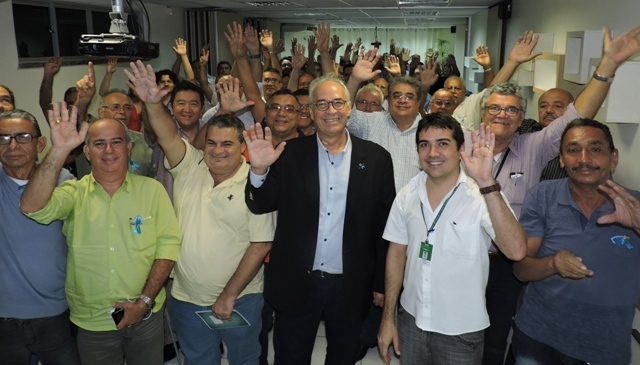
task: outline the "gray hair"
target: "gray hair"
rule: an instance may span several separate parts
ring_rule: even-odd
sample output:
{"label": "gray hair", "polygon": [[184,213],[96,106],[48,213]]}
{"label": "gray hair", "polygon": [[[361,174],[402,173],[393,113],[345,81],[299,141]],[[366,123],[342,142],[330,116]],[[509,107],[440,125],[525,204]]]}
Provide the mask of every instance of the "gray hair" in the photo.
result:
{"label": "gray hair", "polygon": [[[454,75],[450,75],[445,81],[444,85],[446,85],[449,80],[459,80],[462,85],[463,90],[466,90],[466,82],[461,77]],[[445,87],[446,89],[446,86]]]}
{"label": "gray hair", "polygon": [[482,109],[485,109],[487,105],[486,105],[491,94],[496,93],[500,95],[511,96],[515,96],[519,98],[520,102],[520,108],[522,112],[524,118],[524,113],[526,113],[527,103],[526,97],[522,89],[518,85],[511,83],[506,82],[495,84],[486,89],[483,96],[481,103]]}
{"label": "gray hair", "polygon": [[314,98],[314,92],[317,87],[322,84],[326,82],[334,82],[340,85],[344,89],[346,97],[346,101],[350,106],[351,102],[351,99],[349,91],[345,83],[334,73],[330,73],[330,74],[317,78],[312,81],[309,86],[309,103],[313,105],[315,101]]}
{"label": "gray hair", "polygon": [[390,97],[393,91],[393,90],[397,85],[401,84],[405,84],[409,85],[415,89],[417,96],[418,101],[421,97],[422,92],[422,88],[420,82],[416,79],[412,77],[406,76],[400,76],[392,78],[388,89]]}
{"label": "gray hair", "polygon": [[123,95],[128,99],[130,104],[134,104],[133,103],[128,93],[121,89],[110,89],[105,95],[101,97],[100,102],[101,107],[105,107],[105,101],[107,97],[113,94],[121,94]]}
{"label": "gray hair", "polygon": [[384,95],[382,91],[379,87],[372,83],[369,83],[364,86],[360,88],[356,94],[356,99],[359,99],[358,98],[362,92],[367,91],[373,92],[378,94],[380,98],[380,102],[381,106],[384,100]]}
{"label": "gray hair", "polygon": [[22,119],[30,121],[36,132],[36,137],[40,137],[42,134],[38,122],[34,116],[30,113],[26,111],[19,109],[15,109],[13,110],[0,113],[0,120],[9,119]]}

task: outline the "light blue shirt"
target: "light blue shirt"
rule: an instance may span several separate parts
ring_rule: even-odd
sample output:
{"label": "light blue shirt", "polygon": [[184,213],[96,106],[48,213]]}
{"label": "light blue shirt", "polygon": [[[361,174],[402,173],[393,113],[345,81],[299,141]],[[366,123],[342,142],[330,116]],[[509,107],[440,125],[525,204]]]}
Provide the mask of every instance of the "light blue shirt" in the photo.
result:
{"label": "light blue shirt", "polygon": [[[352,145],[348,131],[344,131],[347,135],[347,142],[343,150],[332,156],[317,136],[320,197],[320,206],[318,226],[318,235],[313,270],[320,270],[334,274],[343,274],[342,250],[347,194],[351,161]],[[263,183],[269,171],[263,175],[258,175],[250,172],[251,185],[258,189]]]}

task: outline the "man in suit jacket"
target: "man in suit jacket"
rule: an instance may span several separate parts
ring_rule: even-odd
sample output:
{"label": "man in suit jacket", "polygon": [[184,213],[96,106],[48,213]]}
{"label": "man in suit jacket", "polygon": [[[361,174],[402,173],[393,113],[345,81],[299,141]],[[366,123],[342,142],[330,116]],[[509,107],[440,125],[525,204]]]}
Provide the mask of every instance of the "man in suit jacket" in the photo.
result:
{"label": "man in suit jacket", "polygon": [[265,298],[276,310],[274,334],[275,365],[309,365],[319,321],[324,318],[328,343],[326,363],[352,365],[356,360],[362,323],[373,299],[375,304],[382,305],[384,285],[384,266],[388,243],[382,239],[382,233],[395,193],[391,156],[382,147],[349,135],[345,126],[351,110],[351,102],[345,83],[335,78],[326,77],[315,80],[310,87],[311,115],[316,125],[317,134],[280,143],[275,149],[271,144],[271,129],[251,128],[245,135],[252,165],[245,196],[248,207],[254,214],[278,210],[278,220],[269,266],[265,274]]}

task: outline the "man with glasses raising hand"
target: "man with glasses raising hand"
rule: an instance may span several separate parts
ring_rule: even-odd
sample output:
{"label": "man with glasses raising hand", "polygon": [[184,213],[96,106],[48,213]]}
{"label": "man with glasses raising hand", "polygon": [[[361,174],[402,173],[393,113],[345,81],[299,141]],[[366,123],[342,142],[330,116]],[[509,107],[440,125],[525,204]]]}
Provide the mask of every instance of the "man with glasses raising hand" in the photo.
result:
{"label": "man with glasses raising hand", "polygon": [[316,134],[283,142],[273,147],[271,128],[253,127],[244,133],[251,161],[251,170],[245,196],[247,206],[255,215],[278,210],[276,231],[265,276],[264,295],[275,311],[274,343],[275,363],[282,365],[309,365],[320,318],[324,319],[328,344],[325,364],[354,365],[358,352],[362,324],[372,301],[381,306],[384,296],[384,265],[388,243],[382,239],[382,231],[395,194],[391,156],[382,147],[351,135],[344,129],[352,107],[349,94],[343,82],[334,77],[325,77],[312,81],[310,88],[311,115],[316,127]]}

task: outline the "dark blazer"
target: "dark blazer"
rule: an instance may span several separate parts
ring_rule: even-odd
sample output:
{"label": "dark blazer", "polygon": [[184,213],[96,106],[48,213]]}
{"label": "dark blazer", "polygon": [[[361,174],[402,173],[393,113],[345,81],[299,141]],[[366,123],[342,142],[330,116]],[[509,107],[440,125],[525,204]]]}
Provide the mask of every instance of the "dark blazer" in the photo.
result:
{"label": "dark blazer", "polygon": [[[247,181],[245,198],[249,209],[257,214],[278,210],[278,219],[269,262],[265,270],[265,299],[278,311],[295,315],[306,301],[305,289],[309,282],[315,256],[318,232],[320,191],[317,138],[313,135],[287,141],[286,148],[278,160],[272,165],[265,181],[261,187],[256,189]],[[384,293],[384,271],[388,243],[381,238],[391,206],[395,197],[394,178],[391,155],[377,144],[351,136],[352,150],[345,216],[342,253],[343,257],[343,276],[349,305],[347,315],[356,322],[363,321],[371,305],[373,291]]]}

